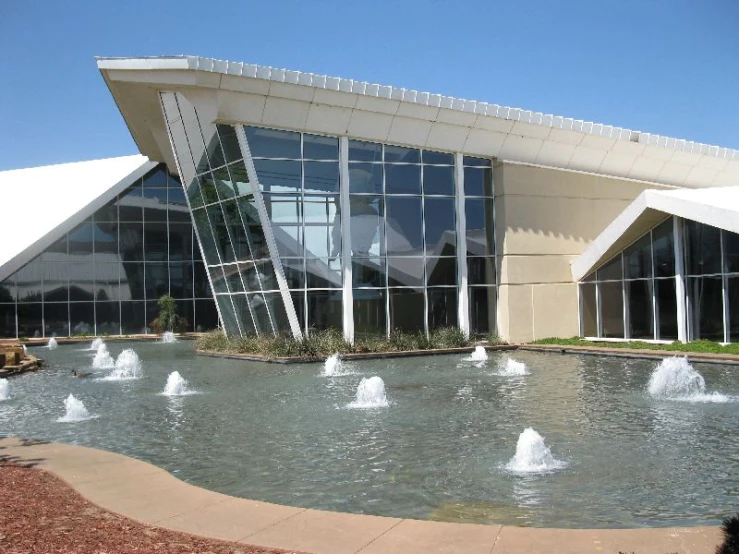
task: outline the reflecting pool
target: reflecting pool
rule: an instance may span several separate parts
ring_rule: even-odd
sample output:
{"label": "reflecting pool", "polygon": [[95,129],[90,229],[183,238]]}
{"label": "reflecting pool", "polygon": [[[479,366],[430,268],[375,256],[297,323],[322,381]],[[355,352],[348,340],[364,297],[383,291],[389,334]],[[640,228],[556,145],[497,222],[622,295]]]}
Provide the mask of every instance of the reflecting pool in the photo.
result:
{"label": "reflecting pool", "polygon": [[[523,352],[490,353],[488,360],[463,359],[465,355],[344,362],[328,377],[323,363],[284,366],[194,356],[193,343],[107,342],[110,358],[129,360],[133,348],[141,364],[138,372],[126,378],[111,378],[117,367],[93,368],[94,351],[81,344],[29,350],[47,361],[45,369],[9,379],[8,399],[0,401],[0,432],[109,449],[154,463],[183,480],[227,494],[297,506],[409,518],[551,527],[624,527],[717,524],[739,506],[739,367],[693,363],[705,383],[703,396],[651,396],[648,386],[659,361]],[[534,448],[556,463],[535,471],[514,471],[528,427]],[[376,376],[382,379],[386,403],[373,408],[356,407],[360,382]],[[69,395],[83,403],[91,418],[61,423]],[[175,383],[186,387],[187,394],[168,395]],[[675,366],[695,380],[682,363]]]}

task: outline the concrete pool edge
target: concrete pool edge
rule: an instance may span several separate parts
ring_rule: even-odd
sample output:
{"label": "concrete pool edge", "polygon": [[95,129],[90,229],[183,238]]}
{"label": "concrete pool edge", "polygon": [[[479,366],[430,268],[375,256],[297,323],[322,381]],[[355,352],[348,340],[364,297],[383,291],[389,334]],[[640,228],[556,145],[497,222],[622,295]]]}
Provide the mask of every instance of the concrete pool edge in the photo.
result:
{"label": "concrete pool edge", "polygon": [[157,466],[116,453],[92,448],[12,437],[0,437],[0,458],[43,469],[57,476],[88,500],[103,508],[143,523],[200,536],[265,547],[289,549],[315,554],[439,553],[502,554],[567,552],[575,554],[591,552],[684,553],[713,552],[722,539],[720,527],[689,527],[625,529],[556,529],[436,522],[324,511],[292,507],[233,497],[214,492],[183,482]]}

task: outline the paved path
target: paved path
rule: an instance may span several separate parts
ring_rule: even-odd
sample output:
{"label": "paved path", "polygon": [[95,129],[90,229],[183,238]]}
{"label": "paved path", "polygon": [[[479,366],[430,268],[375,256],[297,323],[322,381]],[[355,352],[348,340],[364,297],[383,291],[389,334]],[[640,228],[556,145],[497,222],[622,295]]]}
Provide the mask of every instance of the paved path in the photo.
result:
{"label": "paved path", "polygon": [[430,554],[599,553],[633,552],[637,554],[712,553],[721,540],[718,527],[618,530],[581,530],[524,528],[508,526],[446,523],[340,513],[290,507],[226,496],[184,483],[156,466],[115,453],[83,447],[14,438],[0,438],[0,456],[31,464],[57,475],[89,500],[102,507],[144,523],[203,536],[262,546],[297,550],[317,554]]}

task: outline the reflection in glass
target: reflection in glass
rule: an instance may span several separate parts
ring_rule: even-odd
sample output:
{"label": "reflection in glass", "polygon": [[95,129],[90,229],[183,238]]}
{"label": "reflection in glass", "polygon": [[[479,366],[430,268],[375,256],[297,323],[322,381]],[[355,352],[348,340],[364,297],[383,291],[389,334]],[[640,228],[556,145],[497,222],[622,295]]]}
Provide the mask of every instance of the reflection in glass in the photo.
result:
{"label": "reflection in glass", "polygon": [[465,204],[466,233],[467,239],[467,249],[468,255],[495,255],[494,240],[494,226],[493,203],[493,199],[466,199]]}
{"label": "reflection in glass", "polygon": [[[61,303],[57,302],[45,302],[44,307],[44,318],[45,336],[55,336],[53,335],[65,336],[69,335],[69,308],[70,304],[66,302]],[[75,302],[73,305],[77,305]]]}
{"label": "reflection in glass", "polygon": [[301,159],[300,133],[253,127],[245,127],[247,139],[252,157],[257,158],[278,158]]}
{"label": "reflection in glass", "polygon": [[582,305],[582,333],[584,337],[598,337],[597,324],[596,286],[595,283],[581,283],[580,286]]}
{"label": "reflection in glass", "polygon": [[623,278],[622,269],[622,258],[620,253],[614,258],[612,259],[600,268],[597,273],[597,277],[599,281],[608,280],[619,280]]}
{"label": "reflection in glass", "polygon": [[427,318],[429,331],[439,327],[453,327],[457,325],[457,289],[450,287],[428,288],[428,303]]}
{"label": "reflection in glass", "polygon": [[382,161],[382,145],[378,143],[367,142],[355,140],[349,140],[349,150],[348,155],[350,161],[359,161],[378,162]]}
{"label": "reflection in glass", "polygon": [[355,258],[352,262],[352,271],[353,287],[358,288],[383,288],[387,285],[386,278],[385,258]]}
{"label": "reflection in glass", "polygon": [[303,134],[303,158],[309,160],[338,160],[339,152],[339,146],[338,139],[334,137],[321,136],[308,134]]}
{"label": "reflection in glass", "polygon": [[725,271],[731,273],[739,272],[739,234],[734,233],[727,231],[723,231],[723,240],[725,255]]}
{"label": "reflection in glass", "polygon": [[387,257],[388,286],[393,287],[401,286],[406,287],[423,287],[424,283],[424,269],[425,265],[423,257]]}
{"label": "reflection in glass", "polygon": [[494,287],[469,287],[469,303],[470,333],[478,335],[486,334],[495,330],[496,326],[495,320],[496,314],[496,306],[495,291]]}
{"label": "reflection in glass", "polygon": [[303,161],[304,179],[304,187],[305,193],[339,193],[339,166],[337,162],[321,162]]}
{"label": "reflection in glass", "polygon": [[306,258],[307,288],[311,289],[320,288],[342,288],[341,263],[335,259],[326,259]]}
{"label": "reflection in glass", "polygon": [[652,274],[651,267],[652,258],[651,251],[651,237],[649,232],[635,243],[624,251],[624,264],[625,278],[630,279],[651,278]]}
{"label": "reflection in glass", "polygon": [[426,242],[426,254],[437,256],[456,256],[456,226],[454,198],[426,198],[424,200],[424,215]]}
{"label": "reflection in glass", "polygon": [[695,277],[686,279],[687,290],[690,312],[692,316],[692,340],[704,339],[721,342],[724,340],[723,327],[723,314],[722,283],[720,277]]}
{"label": "reflection in glass", "polygon": [[312,329],[342,328],[342,297],[340,291],[307,291],[307,310],[308,332]]}
{"label": "reflection in glass", "polygon": [[630,337],[636,339],[654,339],[652,290],[651,280],[635,280],[633,281],[625,281],[625,286],[629,308]]}
{"label": "reflection in glass", "polygon": [[403,255],[420,254],[423,247],[422,213],[421,198],[417,197],[396,197],[388,196],[386,200],[386,216],[387,250],[388,254],[398,254]]}
{"label": "reflection in glass", "polygon": [[386,194],[406,194],[421,195],[421,177],[420,166],[416,165],[385,165],[385,190]]}
{"label": "reflection in glass", "polygon": [[727,278],[728,300],[729,334],[729,342],[735,342],[739,341],[739,278],[735,277]]}
{"label": "reflection in glass", "polygon": [[720,229],[693,221],[685,220],[684,225],[686,270],[688,275],[700,275],[721,273]]}
{"label": "reflection in glass", "polygon": [[384,213],[382,197],[376,196],[350,195],[351,215],[350,227],[352,251],[352,256],[364,257],[385,255],[384,227],[381,219]]}
{"label": "reflection in glass", "polygon": [[657,301],[658,332],[657,339],[662,340],[678,340],[677,314],[675,284],[674,277],[667,279],[658,279],[654,281],[655,285],[655,294]]}
{"label": "reflection in glass", "polygon": [[355,289],[353,292],[353,311],[355,331],[356,336],[380,334],[386,333],[386,293],[384,289]]}
{"label": "reflection in glass", "polygon": [[409,331],[417,331],[419,328],[419,321],[423,322],[425,311],[424,294],[411,289],[397,289],[389,288],[390,314],[390,328],[393,330],[397,329]]}
{"label": "reflection in glass", "polygon": [[464,188],[466,197],[482,196],[493,197],[492,182],[492,170],[485,168],[476,168],[464,167]]}
{"label": "reflection in glass", "polygon": [[350,180],[349,190],[351,194],[382,194],[384,189],[383,184],[383,164],[349,163],[349,182]]}
{"label": "reflection in glass", "polygon": [[[622,281],[617,282],[607,282],[599,284],[599,290],[600,294],[602,326],[603,337],[612,338],[624,338],[623,305]],[[618,259],[620,269],[620,256]]]}
{"label": "reflection in glass", "polygon": [[[436,258],[426,257],[426,282],[428,286],[453,286],[457,284],[457,262],[456,258]],[[473,284],[469,279],[468,284]]]}
{"label": "reflection in glass", "polygon": [[301,188],[301,162],[289,160],[254,160],[254,162],[261,190],[265,192],[300,192]]}

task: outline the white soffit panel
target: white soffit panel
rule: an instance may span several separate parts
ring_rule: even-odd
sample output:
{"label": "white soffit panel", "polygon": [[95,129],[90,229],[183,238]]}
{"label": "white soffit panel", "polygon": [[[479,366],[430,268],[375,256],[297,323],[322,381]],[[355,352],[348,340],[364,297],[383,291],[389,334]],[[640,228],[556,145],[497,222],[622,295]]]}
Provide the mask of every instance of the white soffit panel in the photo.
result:
{"label": "white soffit panel", "polygon": [[[514,162],[545,163],[551,167],[577,170],[679,186],[703,187],[739,185],[739,150],[728,149],[590,122],[497,105],[359,81],[243,63],[223,61],[191,56],[141,58],[98,58],[97,63],[141,151],[154,159],[162,158],[158,148],[151,140],[153,126],[164,124],[158,118],[146,116],[158,108],[157,92],[162,90],[213,89],[213,103],[219,103],[218,91],[249,91],[264,98],[278,98],[306,105],[292,114],[277,114],[268,122],[253,119],[236,121],[245,124],[270,124],[293,130],[315,132],[347,128],[352,137],[370,140],[385,140],[394,135],[409,141],[404,145],[419,147],[461,149],[469,136],[475,153]],[[425,143],[421,143],[423,133],[398,134],[409,118],[421,120],[431,125]],[[335,125],[329,125],[316,116],[318,107],[348,110]],[[221,121],[229,121],[234,112],[219,106]],[[451,141],[446,135],[450,127],[460,131]],[[695,168],[712,169],[705,172],[693,172]],[[505,136],[501,147],[500,135]]]}
{"label": "white soffit panel", "polygon": [[49,246],[63,234],[107,203],[117,194],[157,165],[143,155],[128,156],[83,162],[70,163],[0,172],[0,204],[6,207],[0,221],[0,282],[6,278]]}
{"label": "white soffit panel", "polygon": [[578,281],[588,274],[650,228],[652,223],[657,223],[659,219],[672,215],[723,229],[735,233],[739,233],[739,186],[729,186],[698,189],[680,189],[667,191],[650,189],[643,192],[609,225],[571,265],[573,280]]}

